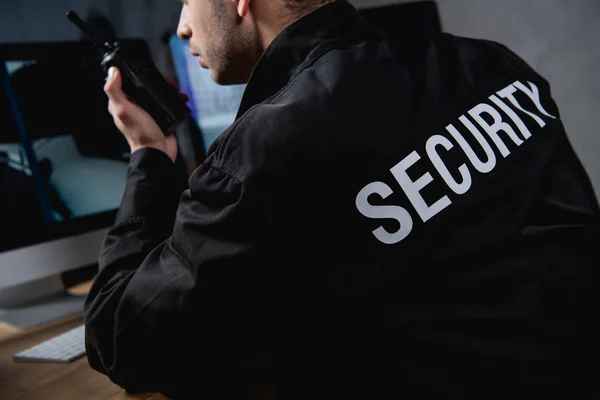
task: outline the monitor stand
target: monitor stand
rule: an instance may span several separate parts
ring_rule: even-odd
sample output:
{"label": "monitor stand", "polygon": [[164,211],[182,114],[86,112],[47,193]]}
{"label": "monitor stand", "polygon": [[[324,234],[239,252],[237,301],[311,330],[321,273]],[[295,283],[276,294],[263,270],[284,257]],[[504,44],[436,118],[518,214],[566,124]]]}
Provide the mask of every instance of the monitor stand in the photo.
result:
{"label": "monitor stand", "polygon": [[85,295],[71,295],[67,291],[59,274],[58,275],[0,290],[0,320],[20,329],[26,329],[70,316],[82,313]]}

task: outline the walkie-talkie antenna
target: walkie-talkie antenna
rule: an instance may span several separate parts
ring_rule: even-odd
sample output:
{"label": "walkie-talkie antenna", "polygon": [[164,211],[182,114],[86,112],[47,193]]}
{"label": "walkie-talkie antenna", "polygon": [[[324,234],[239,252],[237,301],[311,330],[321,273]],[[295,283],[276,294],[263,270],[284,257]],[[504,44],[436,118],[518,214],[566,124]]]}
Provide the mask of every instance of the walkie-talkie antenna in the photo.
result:
{"label": "walkie-talkie antenna", "polygon": [[113,46],[108,42],[102,42],[95,34],[85,22],[79,17],[77,13],[71,10],[67,12],[66,16],[88,36],[97,47],[103,51],[108,51],[113,50]]}

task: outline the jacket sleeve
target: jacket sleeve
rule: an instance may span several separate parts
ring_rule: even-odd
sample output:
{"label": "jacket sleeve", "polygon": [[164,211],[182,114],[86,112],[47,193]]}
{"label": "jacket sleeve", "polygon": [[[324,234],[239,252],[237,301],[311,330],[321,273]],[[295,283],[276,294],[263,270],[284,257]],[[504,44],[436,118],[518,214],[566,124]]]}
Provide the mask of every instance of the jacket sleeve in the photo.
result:
{"label": "jacket sleeve", "polygon": [[259,349],[258,343],[249,343],[260,337],[252,326],[259,326],[263,310],[260,305],[269,285],[261,271],[264,259],[259,250],[269,223],[268,214],[262,202],[240,181],[209,164],[202,164],[189,180],[190,188],[181,195],[173,188],[174,172],[166,155],[149,148],[133,153],[126,188],[116,222],[106,238],[99,261],[99,271],[85,304],[86,346],[88,359],[92,368],[108,376],[113,382],[130,391],[161,392],[174,397],[218,390],[221,395],[243,376],[252,357],[246,349]]}

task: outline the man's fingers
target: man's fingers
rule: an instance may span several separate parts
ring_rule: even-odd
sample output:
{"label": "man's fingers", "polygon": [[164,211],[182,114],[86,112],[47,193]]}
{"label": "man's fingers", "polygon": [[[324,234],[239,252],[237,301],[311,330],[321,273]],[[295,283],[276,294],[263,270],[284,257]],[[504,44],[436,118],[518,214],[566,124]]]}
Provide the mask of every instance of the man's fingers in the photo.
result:
{"label": "man's fingers", "polygon": [[126,95],[122,90],[122,79],[119,70],[115,67],[111,67],[109,70],[107,79],[104,90],[109,99],[108,108],[109,113],[111,114],[117,123],[125,124],[130,112],[130,105]]}
{"label": "man's fingers", "polygon": [[104,90],[110,100],[116,104],[120,104],[126,100],[126,96],[122,90],[122,80],[121,75],[119,71],[116,67],[110,67],[106,83],[104,87]]}
{"label": "man's fingers", "polygon": [[116,103],[111,100],[109,103],[108,110],[112,117],[117,121],[117,120],[125,124],[127,123],[129,116],[132,112],[131,107],[129,107],[127,103]]}

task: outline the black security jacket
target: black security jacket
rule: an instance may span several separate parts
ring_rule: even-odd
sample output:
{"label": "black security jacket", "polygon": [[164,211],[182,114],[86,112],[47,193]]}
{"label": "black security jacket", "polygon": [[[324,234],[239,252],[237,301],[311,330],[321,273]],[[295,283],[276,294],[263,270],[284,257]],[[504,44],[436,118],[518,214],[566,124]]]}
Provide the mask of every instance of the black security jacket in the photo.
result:
{"label": "black security jacket", "polygon": [[404,40],[389,42],[359,17],[351,4],[340,0],[310,14],[281,32],[260,60],[246,89],[236,121],[214,142],[204,163],[190,177],[185,191],[176,184],[176,169],[165,154],[149,148],[132,154],[126,189],[115,224],[102,247],[98,274],[85,307],[87,355],[91,366],[130,391],[162,392],[174,398],[245,398],[267,392],[282,398],[510,398],[579,398],[574,393],[596,391],[597,292],[599,212],[593,189],[568,140],[548,83],[513,53],[499,44],[448,35],[407,34]]}

